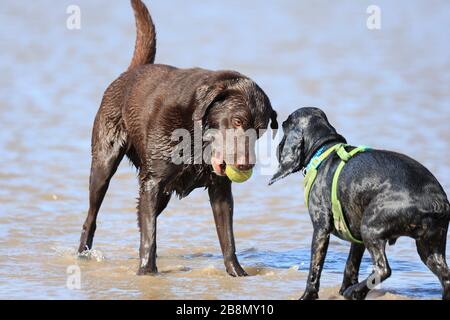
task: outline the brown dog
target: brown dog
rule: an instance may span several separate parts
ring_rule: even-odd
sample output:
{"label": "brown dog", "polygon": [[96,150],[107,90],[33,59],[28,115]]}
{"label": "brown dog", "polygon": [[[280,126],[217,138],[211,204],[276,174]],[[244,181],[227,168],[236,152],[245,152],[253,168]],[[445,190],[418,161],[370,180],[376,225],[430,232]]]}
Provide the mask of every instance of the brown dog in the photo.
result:
{"label": "brown dog", "polygon": [[[228,129],[238,129],[242,131],[249,129],[264,130],[271,119],[271,129],[277,129],[277,116],[264,92],[250,79],[236,72],[228,71],[211,71],[200,69],[178,69],[170,66],[153,64],[156,51],[156,40],[155,29],[148,10],[140,0],[131,0],[137,24],[137,37],[134,55],[129,69],[110,85],[106,91],[94,123],[92,138],[92,161],[90,179],[90,191],[88,216],[84,224],[80,241],[79,252],[91,249],[96,226],[96,218],[110,181],[125,154],[139,171],[140,193],[138,207],[138,222],[141,236],[140,247],[140,265],[138,274],[156,273],[156,223],[158,215],[165,209],[173,192],[184,198],[195,188],[207,187],[227,272],[233,276],[246,276],[236,257],[233,230],[233,200],[230,181],[224,174],[226,162],[220,152],[211,159],[211,164],[174,164],[170,156],[176,147],[176,142],[171,139],[174,129],[184,129],[193,134],[195,122],[203,128]],[[253,150],[247,150],[245,158],[235,155],[233,164],[243,170],[250,169],[254,165],[252,161]]]}

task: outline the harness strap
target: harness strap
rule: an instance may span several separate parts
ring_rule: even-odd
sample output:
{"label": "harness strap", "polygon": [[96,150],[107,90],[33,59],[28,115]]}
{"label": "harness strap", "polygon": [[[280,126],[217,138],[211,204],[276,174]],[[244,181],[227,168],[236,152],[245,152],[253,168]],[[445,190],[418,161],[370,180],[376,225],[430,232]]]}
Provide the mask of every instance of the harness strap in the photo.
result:
{"label": "harness strap", "polygon": [[337,153],[341,160],[335,172],[333,177],[331,194],[332,210],[335,229],[339,232],[342,237],[347,240],[356,243],[364,243],[360,240],[355,238],[352,234],[345,219],[341,204],[338,198],[338,183],[339,177],[345,165],[352,157],[358,153],[366,151],[369,148],[365,146],[361,146],[356,148],[349,152],[345,151],[345,145],[341,145],[337,151]]}
{"label": "harness strap", "polygon": [[345,151],[346,144],[340,143],[331,147],[319,155],[314,157],[308,165],[308,170],[305,176],[304,182],[305,194],[305,203],[308,208],[309,206],[309,194],[318,172],[318,168],[325,159],[334,152],[339,156],[341,160],[335,172],[333,177],[331,195],[332,211],[335,229],[346,240],[356,243],[362,243],[361,240],[354,238],[346,222],[342,207],[337,194],[339,176],[343,169],[347,161],[349,161],[352,157],[358,153],[366,151],[371,148],[364,146],[360,146],[349,152]]}
{"label": "harness strap", "polygon": [[337,150],[342,144],[337,144],[324,151],[319,157],[315,156],[309,163],[307,168],[307,172],[304,179],[304,193],[306,206],[309,207],[309,196],[310,190],[314,182],[317,175],[318,169],[318,168],[323,161],[333,152]]}

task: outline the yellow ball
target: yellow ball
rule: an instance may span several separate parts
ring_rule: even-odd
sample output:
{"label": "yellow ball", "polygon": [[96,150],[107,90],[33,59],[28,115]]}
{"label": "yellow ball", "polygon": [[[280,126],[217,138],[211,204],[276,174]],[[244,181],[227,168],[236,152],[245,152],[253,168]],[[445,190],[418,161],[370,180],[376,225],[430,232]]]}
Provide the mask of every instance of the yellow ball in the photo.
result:
{"label": "yellow ball", "polygon": [[227,165],[226,168],[225,172],[228,178],[232,181],[238,183],[242,183],[248,180],[252,175],[253,171],[252,169],[245,171],[238,170],[238,169],[232,166]]}

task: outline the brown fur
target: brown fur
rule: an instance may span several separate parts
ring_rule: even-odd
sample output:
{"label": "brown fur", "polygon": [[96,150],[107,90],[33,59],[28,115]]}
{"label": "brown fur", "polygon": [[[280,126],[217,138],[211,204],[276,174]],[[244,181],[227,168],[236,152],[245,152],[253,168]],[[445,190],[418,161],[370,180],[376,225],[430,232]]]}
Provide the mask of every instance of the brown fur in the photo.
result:
{"label": "brown fur", "polygon": [[[170,139],[174,129],[184,128],[193,133],[194,121],[201,121],[203,128],[232,129],[233,120],[237,117],[242,121],[242,129],[266,129],[271,119],[273,130],[277,128],[276,114],[264,92],[251,79],[233,71],[212,71],[201,69],[180,69],[170,66],[153,64],[156,50],[156,38],[155,29],[148,10],[140,0],[131,0],[136,19],[137,35],[135,52],[129,69],[110,85],[105,93],[94,123],[92,138],[92,160],[90,180],[90,202],[88,215],[83,227],[79,249],[79,253],[91,248],[96,227],[96,218],[110,181],[125,154],[139,171],[140,192],[138,208],[138,219],[141,236],[139,274],[156,273],[156,218],[164,210],[173,192],[184,198],[195,188],[207,187],[227,271],[234,276],[246,275],[236,258],[232,224],[233,204],[230,180],[214,173],[209,164],[193,164],[175,165],[170,160],[176,143]],[[244,169],[251,168],[253,163],[236,163]]]}
{"label": "brown fur", "polygon": [[156,31],[150,14],[148,10],[144,4],[139,0],[130,0],[134,11],[135,17],[137,34],[135,47],[135,51],[129,69],[138,66],[154,63],[156,52]]}

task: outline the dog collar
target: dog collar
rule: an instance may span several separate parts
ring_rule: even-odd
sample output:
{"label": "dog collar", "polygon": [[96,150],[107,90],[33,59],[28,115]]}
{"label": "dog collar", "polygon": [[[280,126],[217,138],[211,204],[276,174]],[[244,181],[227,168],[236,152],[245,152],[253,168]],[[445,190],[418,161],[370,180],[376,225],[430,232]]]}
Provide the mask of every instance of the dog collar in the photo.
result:
{"label": "dog collar", "polygon": [[304,177],[309,170],[312,165],[313,160],[314,160],[320,156],[325,150],[325,146],[322,146],[319,150],[315,152],[315,153],[307,165],[303,170]]}
{"label": "dog collar", "polygon": [[329,154],[330,154],[338,148],[338,147],[343,144],[342,143],[334,145],[325,151],[325,146],[322,146],[313,156],[307,165],[303,170],[303,175],[306,176],[308,172],[312,167],[316,169],[320,166],[321,162],[327,158]]}

